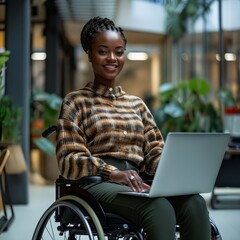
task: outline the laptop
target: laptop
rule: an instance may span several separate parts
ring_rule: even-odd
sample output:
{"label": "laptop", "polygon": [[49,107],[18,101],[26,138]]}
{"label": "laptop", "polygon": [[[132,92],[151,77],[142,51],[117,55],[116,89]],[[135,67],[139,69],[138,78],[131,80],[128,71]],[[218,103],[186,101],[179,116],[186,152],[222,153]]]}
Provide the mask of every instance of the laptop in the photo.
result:
{"label": "laptop", "polygon": [[227,147],[229,142],[230,137],[230,133],[204,133],[172,132],[167,135],[160,162],[159,163],[149,192],[136,192],[132,191],[120,192],[124,194],[154,198],[155,197],[163,197],[203,193],[208,193],[212,191]]}

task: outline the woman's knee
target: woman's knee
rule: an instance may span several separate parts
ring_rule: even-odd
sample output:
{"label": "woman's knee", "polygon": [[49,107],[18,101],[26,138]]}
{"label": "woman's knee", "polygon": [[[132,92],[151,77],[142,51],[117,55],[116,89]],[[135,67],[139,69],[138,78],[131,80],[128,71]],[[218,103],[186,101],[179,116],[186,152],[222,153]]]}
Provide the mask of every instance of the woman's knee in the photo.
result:
{"label": "woman's knee", "polygon": [[209,216],[207,207],[206,203],[204,199],[201,195],[193,195],[191,196],[190,196],[183,202],[181,207],[178,211],[177,214],[179,218],[180,219],[184,219],[184,221],[186,221],[194,223],[194,222],[198,224],[202,222],[203,224],[203,222],[207,223]]}
{"label": "woman's knee", "polygon": [[197,213],[195,214],[199,214],[199,212],[203,212],[207,213],[208,212],[207,209],[206,203],[204,199],[201,195],[192,195],[184,204],[186,209],[188,209],[188,211],[195,212]]}
{"label": "woman's knee", "polygon": [[168,200],[164,198],[156,198],[152,199],[147,199],[149,200],[145,202],[147,203],[143,205],[142,214],[142,221],[149,221],[154,223],[159,222],[159,223],[164,221],[174,225],[176,224],[176,220],[175,213],[174,209]]}

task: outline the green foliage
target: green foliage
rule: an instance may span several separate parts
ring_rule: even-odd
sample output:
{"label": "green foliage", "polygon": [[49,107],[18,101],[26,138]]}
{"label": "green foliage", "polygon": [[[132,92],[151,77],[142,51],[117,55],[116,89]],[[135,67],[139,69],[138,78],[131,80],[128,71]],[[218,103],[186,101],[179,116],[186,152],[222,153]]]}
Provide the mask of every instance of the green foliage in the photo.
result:
{"label": "green foliage", "polygon": [[227,108],[240,108],[240,99],[237,97],[235,98],[230,90],[226,88],[223,88],[218,91],[217,95],[221,103]]}
{"label": "green foliage", "polygon": [[5,69],[6,69],[6,62],[8,61],[10,53],[10,51],[6,50],[8,51],[0,52],[0,96],[2,95],[3,85],[3,81],[2,83],[3,78],[3,74]]}
{"label": "green foliage", "polygon": [[[32,122],[38,119],[44,120],[43,121],[44,125],[44,129],[46,129],[51,126],[56,124],[57,119],[59,115],[60,109],[62,102],[62,98],[55,94],[53,94],[36,90],[32,92],[31,101],[31,120]],[[55,147],[54,138],[50,139],[51,138],[47,139],[42,137],[41,138],[37,138],[33,140],[36,146],[42,151],[51,155],[55,155]],[[36,133],[38,133],[39,129],[31,129]]]}
{"label": "green foliage", "polygon": [[0,102],[0,124],[2,128],[2,141],[8,141],[12,142],[17,143],[20,141],[20,133],[19,129],[22,115],[22,111],[21,108],[13,103],[10,97],[5,95],[1,97]]}
{"label": "green foliage", "polygon": [[158,127],[160,128],[163,135],[166,136],[168,132],[174,132],[178,131],[185,132],[215,132],[222,131],[222,123],[220,114],[218,111],[210,101],[208,101],[208,94],[210,90],[210,85],[207,80],[201,79],[192,79],[188,81],[180,82],[176,86],[172,83],[165,83],[160,86],[160,107],[153,110],[153,114],[157,123]]}
{"label": "green foliage", "polygon": [[36,90],[32,92],[31,108],[32,112],[31,110],[32,117],[31,115],[31,121],[33,121],[36,119],[42,119],[44,123],[44,128],[47,128],[52,125],[55,125],[57,120],[62,102],[62,98],[55,94],[53,94]]}
{"label": "green foliage", "polygon": [[41,137],[43,138],[38,138],[34,139],[34,142],[38,148],[42,150],[44,152],[50,155],[53,155],[54,157],[55,153],[55,144],[51,141],[48,139]]}
{"label": "green foliage", "polygon": [[205,12],[209,10],[209,5],[203,1],[193,0],[187,0],[183,1],[181,0],[177,0],[175,1],[169,1],[164,4],[167,14],[165,25],[167,34],[169,34],[175,41],[179,39],[186,31],[187,27],[187,21],[191,18],[195,18],[201,9],[204,13]]}
{"label": "green foliage", "polygon": [[6,68],[6,64],[9,58],[10,52],[9,50],[0,53],[0,135],[1,141],[7,141],[17,143],[20,141],[21,135],[19,129],[22,115],[22,111],[20,107],[14,104],[12,100],[9,96],[3,95],[3,90],[4,86],[3,83],[4,71]]}

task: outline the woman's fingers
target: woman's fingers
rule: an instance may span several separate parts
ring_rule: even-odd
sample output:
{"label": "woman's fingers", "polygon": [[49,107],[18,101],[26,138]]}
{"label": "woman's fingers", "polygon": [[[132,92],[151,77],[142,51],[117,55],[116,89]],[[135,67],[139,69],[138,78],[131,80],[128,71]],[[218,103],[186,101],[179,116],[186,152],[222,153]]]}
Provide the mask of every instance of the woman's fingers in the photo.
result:
{"label": "woman's fingers", "polygon": [[133,191],[136,191],[141,192],[147,189],[148,189],[148,185],[146,185],[136,171],[132,170],[120,171],[121,170],[116,170],[111,173],[110,178],[113,181],[118,183],[122,183],[129,186]]}
{"label": "woman's fingers", "polygon": [[143,185],[143,181],[136,171],[132,170],[130,170],[129,173],[130,174],[129,179],[130,181],[128,185],[132,188],[133,192],[134,191],[142,192],[144,190]]}

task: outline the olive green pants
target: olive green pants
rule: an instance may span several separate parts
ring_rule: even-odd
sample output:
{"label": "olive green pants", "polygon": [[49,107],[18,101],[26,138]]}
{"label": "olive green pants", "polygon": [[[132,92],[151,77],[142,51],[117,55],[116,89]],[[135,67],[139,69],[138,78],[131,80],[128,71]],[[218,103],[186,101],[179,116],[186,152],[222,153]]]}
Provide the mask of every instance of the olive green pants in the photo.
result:
{"label": "olive green pants", "polygon": [[196,195],[162,198],[152,198],[140,197],[118,194],[120,192],[130,188],[126,186],[109,182],[105,182],[95,185],[87,186],[88,191],[100,202],[104,209],[106,209],[111,212],[116,213],[122,216],[136,224],[142,227],[147,234],[147,239],[152,240],[175,240],[175,229],[176,223],[180,225],[180,230],[181,240],[210,240],[210,228],[209,217],[205,201],[200,195]]}

